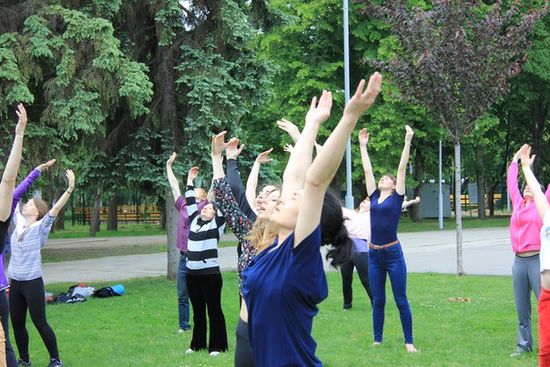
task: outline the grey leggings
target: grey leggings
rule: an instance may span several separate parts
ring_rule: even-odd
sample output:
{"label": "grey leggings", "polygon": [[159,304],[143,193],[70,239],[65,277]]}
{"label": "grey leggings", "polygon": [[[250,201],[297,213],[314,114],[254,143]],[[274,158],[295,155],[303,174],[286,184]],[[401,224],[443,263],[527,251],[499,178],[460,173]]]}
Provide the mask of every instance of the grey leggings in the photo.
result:
{"label": "grey leggings", "polygon": [[514,296],[518,320],[517,348],[527,351],[531,351],[533,346],[531,319],[531,291],[538,300],[541,288],[540,279],[540,263],[539,254],[527,257],[515,256],[512,271]]}
{"label": "grey leggings", "polygon": [[236,333],[236,343],[235,354],[234,367],[255,367],[254,360],[252,350],[250,344],[248,328],[248,324],[239,317]]}

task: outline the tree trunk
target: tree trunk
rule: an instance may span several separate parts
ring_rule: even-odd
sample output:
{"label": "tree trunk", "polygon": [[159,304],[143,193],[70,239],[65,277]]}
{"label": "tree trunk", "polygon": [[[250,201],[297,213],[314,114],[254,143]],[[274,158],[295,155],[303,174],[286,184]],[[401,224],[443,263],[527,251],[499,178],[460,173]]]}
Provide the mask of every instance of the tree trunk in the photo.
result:
{"label": "tree trunk", "polygon": [[54,223],[54,229],[57,230],[65,230],[65,224],[64,226],[65,220],[65,218],[64,218],[67,206],[65,205],[60,211],[58,214],[56,221]]}
{"label": "tree trunk", "polygon": [[476,172],[477,190],[478,212],[478,219],[486,219],[486,215],[485,210],[486,210],[485,199],[485,179],[484,156],[484,152],[483,147],[479,146],[480,147],[476,147]]}
{"label": "tree trunk", "polygon": [[96,233],[100,231],[100,219],[101,201],[102,189],[100,184],[94,192],[94,205],[90,222],[90,236],[95,238]]}
{"label": "tree trunk", "polygon": [[455,205],[456,227],[457,272],[458,276],[464,275],[463,262],[462,239],[462,219],[461,196],[461,150],[460,141],[455,141],[454,148],[455,146]]}
{"label": "tree trunk", "polygon": [[174,199],[170,189],[167,189],[165,195],[167,239],[168,262],[167,263],[167,278],[173,280],[176,278],[178,268],[179,256],[179,250],[176,244],[178,213],[175,207]]}
{"label": "tree trunk", "polygon": [[494,216],[494,200],[496,188],[496,186],[491,186],[488,191],[488,202],[489,214],[491,217]]}
{"label": "tree trunk", "polygon": [[117,215],[118,201],[118,197],[115,193],[114,195],[109,203],[108,212],[108,217],[107,230],[116,231],[118,230],[118,219]]}
{"label": "tree trunk", "polygon": [[[421,154],[421,150],[416,148],[415,152],[414,161],[415,168],[413,174],[415,181],[419,184],[414,189],[414,197],[409,199],[413,199],[420,195],[420,187],[422,184],[422,180],[424,173],[424,169],[423,158]],[[413,222],[417,223],[421,222],[420,213],[420,204],[416,204],[418,205],[413,205],[409,207],[409,215]]]}

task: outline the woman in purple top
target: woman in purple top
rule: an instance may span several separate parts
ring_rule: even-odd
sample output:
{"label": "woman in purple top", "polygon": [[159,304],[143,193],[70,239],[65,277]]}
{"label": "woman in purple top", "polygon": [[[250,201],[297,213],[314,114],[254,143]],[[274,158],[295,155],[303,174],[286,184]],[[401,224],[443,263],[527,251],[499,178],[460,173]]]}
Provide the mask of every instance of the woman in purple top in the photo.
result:
{"label": "woman in purple top", "polygon": [[[21,159],[23,142],[23,138],[27,122],[27,115],[23,104],[18,104],[16,113],[18,117],[18,121],[15,130],[15,137],[13,145],[0,182],[0,254],[4,252],[7,235],[13,211],[12,207],[15,184]],[[5,316],[5,308],[6,301],[4,297],[1,301],[3,306],[2,319],[2,328],[0,328],[0,340],[8,338],[4,334],[4,329],[7,329],[7,316]],[[6,360],[6,351],[4,349],[0,355],[0,360]],[[8,356],[10,360],[14,357]]]}
{"label": "woman in purple top", "polygon": [[[17,367],[17,362],[15,353],[10,342],[8,325],[9,321],[9,306],[6,291],[9,287],[8,280],[5,271],[5,258],[4,254],[8,251],[10,245],[9,236],[7,236],[5,243],[6,245],[5,252],[0,255],[0,317],[5,336],[6,361],[7,367]],[[30,172],[28,176],[20,183],[14,191],[12,207],[12,213],[25,193],[36,179],[40,176],[41,172],[46,170],[57,161],[54,159],[40,165]]]}
{"label": "woman in purple top", "polygon": [[397,179],[388,174],[381,177],[377,187],[367,149],[369,134],[365,128],[360,131],[359,140],[362,162],[365,175],[367,193],[371,201],[371,235],[369,257],[369,277],[371,289],[373,296],[373,315],[374,345],[379,345],[382,341],[385,307],[385,291],[386,275],[389,275],[393,293],[399,311],[405,339],[405,347],[408,352],[416,352],[413,342],[412,323],[412,314],[406,294],[406,265],[401,246],[397,238],[397,230],[404,200],[406,170],[412,138],[415,133],[407,124],[406,129],[405,143],[398,168]]}
{"label": "woman in purple top", "polygon": [[273,244],[258,255],[243,273],[243,295],[248,309],[250,338],[256,366],[322,366],[321,362],[315,355],[316,344],[311,335],[313,320],[318,311],[317,306],[329,293],[320,250],[321,245],[332,245],[327,255],[337,267],[351,257],[352,243],[346,231],[340,201],[326,191],[341,162],[347,141],[361,114],[371,106],[380,90],[381,74],[375,73],[371,78],[367,89],[364,93],[365,81],[361,81],[355,94],[346,106],[341,120],[313,162],[311,160],[315,138],[321,124],[330,114],[332,99],[330,92],[324,92],[319,102],[314,98],[306,118],[306,124],[301,136],[292,152],[283,176],[283,185],[280,203],[269,221],[277,233],[277,238]]}
{"label": "woman in purple top", "polygon": [[[186,279],[187,253],[190,221],[187,212],[186,203],[185,199],[181,194],[179,183],[173,171],[172,166],[177,156],[174,151],[166,163],[167,176],[173,196],[175,202],[175,206],[178,211],[177,235],[176,240],[177,247],[180,253],[176,283],[177,287],[178,305],[178,312],[179,334],[183,333],[191,329],[189,322],[189,297]],[[205,190],[201,188],[196,188],[195,192],[198,203],[199,212],[207,203]]]}

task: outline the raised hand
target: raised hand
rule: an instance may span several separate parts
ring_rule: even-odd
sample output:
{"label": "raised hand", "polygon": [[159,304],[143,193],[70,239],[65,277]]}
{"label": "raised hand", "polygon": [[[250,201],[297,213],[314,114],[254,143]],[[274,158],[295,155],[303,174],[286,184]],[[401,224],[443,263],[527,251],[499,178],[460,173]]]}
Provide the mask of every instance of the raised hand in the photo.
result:
{"label": "raised hand", "polygon": [[292,140],[295,142],[299,139],[300,135],[300,132],[297,126],[291,122],[285,119],[282,119],[277,121],[277,127],[288,133]]}
{"label": "raised hand", "polygon": [[520,150],[517,151],[514,155],[512,161],[514,162],[518,162],[520,158],[521,147]]}
{"label": "raised hand", "polygon": [[18,104],[16,113],[18,117],[18,122],[16,126],[16,135],[20,135],[20,136],[24,135],[25,127],[26,129],[27,119],[27,114],[26,110],[23,105],[22,103]]}
{"label": "raised hand", "polygon": [[331,92],[324,90],[317,104],[317,97],[313,97],[310,107],[305,119],[306,123],[309,122],[322,123],[327,120],[330,116],[332,105],[332,96]]}
{"label": "raised hand", "polygon": [[39,165],[37,168],[38,170],[42,172],[47,171],[54,163],[55,165],[56,159],[53,159]]}
{"label": "raised hand", "polygon": [[225,143],[224,138],[227,132],[228,131],[222,131],[222,132],[212,137],[212,142],[211,153],[214,155],[220,155],[227,147],[227,143]]}
{"label": "raised hand", "polygon": [[531,167],[536,156],[537,155],[531,155],[531,148],[528,144],[524,144],[520,150],[519,152],[520,154],[521,163],[523,167]]}
{"label": "raised hand", "polygon": [[195,166],[191,168],[190,169],[188,172],[188,176],[187,178],[188,182],[193,182],[197,177],[199,172],[199,168],[196,166]]}
{"label": "raised hand", "polygon": [[226,155],[227,159],[234,159],[236,160],[242,151],[244,147],[244,144],[239,147],[238,146],[239,142],[240,142],[238,138],[233,138],[227,143],[226,150]]}
{"label": "raised hand", "polygon": [[256,162],[263,164],[271,162],[272,160],[273,159],[269,158],[269,154],[272,152],[273,148],[270,148],[270,149],[259,154],[256,159]]}
{"label": "raised hand", "polygon": [[175,160],[177,156],[178,155],[174,152],[173,152],[170,157],[166,162],[166,165],[170,167],[171,167]]}
{"label": "raised hand", "polygon": [[283,148],[284,151],[289,153],[293,153],[292,152],[294,148],[294,146],[290,144],[286,144]]}
{"label": "raised hand", "polygon": [[75,177],[74,172],[70,169],[69,168],[66,172],[66,176],[68,180],[68,188],[71,193],[73,189],[74,191],[75,181]]}
{"label": "raised hand", "polygon": [[411,142],[414,135],[414,132],[412,128],[408,125],[405,126],[406,132],[405,141]]}
{"label": "raised hand", "polygon": [[368,144],[369,138],[369,134],[367,128],[364,128],[360,130],[358,137],[360,146],[365,146]]}
{"label": "raised hand", "polygon": [[362,113],[369,109],[374,102],[381,89],[382,75],[376,72],[370,77],[366,90],[364,90],[366,83],[364,79],[360,81],[355,93],[351,99],[348,102],[345,107],[344,113],[350,114],[358,118],[360,117]]}

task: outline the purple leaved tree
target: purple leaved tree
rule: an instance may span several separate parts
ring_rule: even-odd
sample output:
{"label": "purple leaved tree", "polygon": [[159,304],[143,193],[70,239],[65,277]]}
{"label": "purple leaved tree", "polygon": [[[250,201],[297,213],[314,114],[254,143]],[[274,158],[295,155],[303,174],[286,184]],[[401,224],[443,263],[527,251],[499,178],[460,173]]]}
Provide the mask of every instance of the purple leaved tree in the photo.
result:
{"label": "purple leaved tree", "polygon": [[536,21],[546,14],[547,4],[522,13],[514,3],[509,10],[503,9],[502,2],[497,0],[490,7],[479,0],[432,0],[430,10],[408,7],[408,0],[383,1],[384,5],[379,5],[367,0],[358,0],[365,4],[364,12],[390,26],[390,32],[397,40],[399,45],[391,59],[384,61],[368,60],[371,64],[390,75],[392,80],[400,90],[405,100],[425,106],[434,118],[446,127],[454,143],[455,149],[455,188],[457,263],[457,274],[464,275],[462,248],[461,171],[460,151],[462,138],[474,128],[476,120],[482,116],[500,96],[507,92],[509,80],[520,72],[529,43],[529,35]]}

